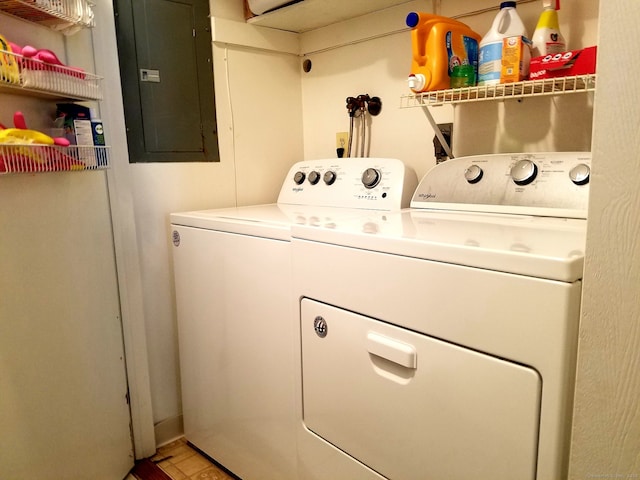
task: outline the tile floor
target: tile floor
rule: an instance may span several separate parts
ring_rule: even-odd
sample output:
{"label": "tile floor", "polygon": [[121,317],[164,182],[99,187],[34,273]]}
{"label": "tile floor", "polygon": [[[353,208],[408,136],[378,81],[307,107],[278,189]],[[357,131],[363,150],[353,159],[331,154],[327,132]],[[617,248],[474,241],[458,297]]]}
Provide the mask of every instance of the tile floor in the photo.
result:
{"label": "tile floor", "polygon": [[189,446],[183,437],[170,443],[158,448],[155,456],[151,457],[151,461],[155,463],[174,480],[236,480],[236,478],[230,475],[207,459],[196,450]]}

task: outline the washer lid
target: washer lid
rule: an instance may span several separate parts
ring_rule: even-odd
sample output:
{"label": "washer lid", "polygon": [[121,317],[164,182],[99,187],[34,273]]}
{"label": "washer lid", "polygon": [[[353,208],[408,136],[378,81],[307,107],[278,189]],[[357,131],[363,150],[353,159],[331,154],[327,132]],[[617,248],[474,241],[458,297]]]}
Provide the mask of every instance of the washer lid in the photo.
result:
{"label": "washer lid", "polygon": [[290,220],[275,203],[255,206],[241,207],[174,213],[170,215],[171,224],[205,229],[285,240],[290,240]]}
{"label": "washer lid", "polygon": [[356,218],[337,220],[332,226],[292,226],[293,239],[309,240],[374,251],[536,277],[569,282],[573,282],[582,278],[586,237],[586,220],[519,215],[418,210],[412,209],[397,213],[369,212]]}
{"label": "washer lid", "polygon": [[292,225],[307,225],[317,227],[331,228],[341,219],[352,218],[361,215],[368,211],[361,209],[300,205],[274,204],[261,205],[174,213],[170,214],[171,224],[206,229],[290,241],[291,237],[290,230]]}

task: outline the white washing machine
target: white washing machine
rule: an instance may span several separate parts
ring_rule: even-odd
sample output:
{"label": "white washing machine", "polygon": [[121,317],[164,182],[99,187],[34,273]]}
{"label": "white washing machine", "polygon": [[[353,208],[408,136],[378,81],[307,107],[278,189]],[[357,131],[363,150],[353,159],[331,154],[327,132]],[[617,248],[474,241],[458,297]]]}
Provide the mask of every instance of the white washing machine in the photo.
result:
{"label": "white washing machine", "polygon": [[343,216],[354,216],[366,209],[397,210],[408,205],[417,184],[415,173],[398,160],[374,158],[301,161],[292,167],[284,180],[277,204],[171,214],[175,282],[185,437],[195,446],[244,480],[275,480],[298,479],[296,452],[296,426],[298,422],[295,394],[297,323],[292,311],[290,228],[292,224],[330,225]]}
{"label": "white washing machine", "polygon": [[298,430],[300,479],[487,480],[553,480],[566,479],[586,228],[590,153],[545,153],[476,156],[447,161],[430,170],[418,186],[409,209],[401,212],[369,213],[336,222],[332,227],[295,225],[292,229],[294,290],[300,321],[300,366],[297,385],[303,421]]}

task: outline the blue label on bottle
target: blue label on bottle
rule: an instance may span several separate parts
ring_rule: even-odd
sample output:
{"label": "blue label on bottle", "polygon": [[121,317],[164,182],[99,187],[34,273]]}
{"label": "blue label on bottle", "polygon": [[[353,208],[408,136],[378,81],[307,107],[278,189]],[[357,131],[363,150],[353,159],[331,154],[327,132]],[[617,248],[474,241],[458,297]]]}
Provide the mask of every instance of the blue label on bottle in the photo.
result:
{"label": "blue label on bottle", "polygon": [[445,43],[448,59],[448,72],[451,77],[451,75],[454,67],[461,65],[473,65],[477,70],[478,60],[478,42],[473,38],[465,36],[462,36],[462,40],[464,51],[456,52],[454,51],[452,43],[452,32],[448,31],[445,36]]}
{"label": "blue label on bottle", "polygon": [[453,67],[452,64],[452,58],[454,54],[452,47],[452,42],[451,40],[452,32],[448,30],[445,36],[445,42],[447,53],[447,54],[448,73],[450,77]]}
{"label": "blue label on bottle", "polygon": [[473,79],[473,86],[477,83],[478,68],[479,54],[479,50],[478,41],[473,38],[464,36],[464,43],[467,54],[468,63],[474,67],[474,71],[475,75]]}
{"label": "blue label on bottle", "polygon": [[477,68],[479,55],[478,50],[478,43],[476,39],[469,37],[465,36],[463,39],[467,55],[468,64],[472,65]]}
{"label": "blue label on bottle", "polygon": [[478,82],[482,83],[490,81],[500,80],[502,64],[501,63],[503,43],[501,41],[483,45],[479,51],[478,76]]}

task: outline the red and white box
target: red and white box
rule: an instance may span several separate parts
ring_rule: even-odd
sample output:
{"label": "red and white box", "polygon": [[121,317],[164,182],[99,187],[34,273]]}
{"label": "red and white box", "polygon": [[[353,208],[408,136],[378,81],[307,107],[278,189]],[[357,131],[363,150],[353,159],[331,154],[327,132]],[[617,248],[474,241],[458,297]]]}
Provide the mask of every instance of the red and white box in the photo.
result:
{"label": "red and white box", "polygon": [[596,58],[597,46],[592,46],[579,50],[569,51],[560,53],[537,57],[531,59],[529,77],[531,80],[593,74],[596,72]]}

